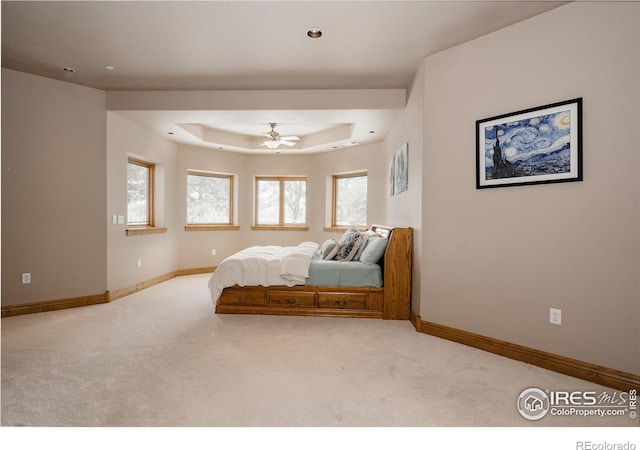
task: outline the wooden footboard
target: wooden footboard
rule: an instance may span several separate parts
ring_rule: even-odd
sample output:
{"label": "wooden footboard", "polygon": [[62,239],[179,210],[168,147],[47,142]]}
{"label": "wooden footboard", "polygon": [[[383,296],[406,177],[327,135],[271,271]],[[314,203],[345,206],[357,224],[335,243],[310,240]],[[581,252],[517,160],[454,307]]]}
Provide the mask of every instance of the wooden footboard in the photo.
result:
{"label": "wooden footboard", "polygon": [[412,228],[373,225],[371,229],[390,240],[384,255],[383,273],[383,287],[300,286],[271,286],[267,287],[257,286],[247,287],[233,286],[224,290],[216,305],[216,313],[266,314],[376,318],[409,320],[411,292]]}

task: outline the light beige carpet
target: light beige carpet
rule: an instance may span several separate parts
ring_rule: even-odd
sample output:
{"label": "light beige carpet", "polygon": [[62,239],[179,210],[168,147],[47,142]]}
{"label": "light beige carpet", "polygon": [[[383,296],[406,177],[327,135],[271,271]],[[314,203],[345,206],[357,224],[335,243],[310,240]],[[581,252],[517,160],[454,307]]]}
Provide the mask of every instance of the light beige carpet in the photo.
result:
{"label": "light beige carpet", "polygon": [[408,321],[235,315],[215,315],[207,287],[208,274],[177,278],[108,304],[2,319],[2,353],[1,420],[3,426],[207,426],[270,426],[431,427],[435,426],[602,427],[638,426],[628,417],[546,417],[536,422],[522,418],[515,407],[518,396],[526,388],[609,391],[613,390],[417,332]]}

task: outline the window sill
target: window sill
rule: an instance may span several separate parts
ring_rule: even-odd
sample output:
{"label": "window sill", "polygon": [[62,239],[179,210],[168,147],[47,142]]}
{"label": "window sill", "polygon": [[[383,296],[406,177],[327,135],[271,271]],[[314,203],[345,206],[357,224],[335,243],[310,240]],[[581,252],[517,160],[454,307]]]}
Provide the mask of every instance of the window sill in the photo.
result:
{"label": "window sill", "polygon": [[233,225],[187,225],[184,227],[185,231],[216,231],[239,230],[241,226]]}
{"label": "window sill", "polygon": [[139,228],[126,228],[126,236],[145,235],[152,234],[167,233],[167,227],[141,227]]}
{"label": "window sill", "polygon": [[[347,231],[352,228],[349,226],[337,226],[335,227],[327,227],[323,228],[323,231],[328,232],[343,233]],[[363,232],[368,230],[370,228],[364,227],[355,227],[361,232]]]}
{"label": "window sill", "polygon": [[305,225],[301,226],[276,226],[278,225],[270,226],[265,226],[255,225],[251,227],[251,230],[256,231],[308,231],[309,227]]}

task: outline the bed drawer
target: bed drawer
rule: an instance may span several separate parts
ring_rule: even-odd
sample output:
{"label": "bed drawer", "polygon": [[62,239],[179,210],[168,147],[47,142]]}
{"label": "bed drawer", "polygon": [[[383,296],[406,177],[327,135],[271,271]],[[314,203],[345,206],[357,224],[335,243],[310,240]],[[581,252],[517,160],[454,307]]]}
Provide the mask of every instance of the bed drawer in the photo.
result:
{"label": "bed drawer", "polygon": [[276,291],[269,291],[267,297],[267,306],[284,307],[315,307],[315,292],[298,292]]}
{"label": "bed drawer", "polygon": [[243,289],[226,288],[223,292],[218,301],[221,305],[228,305],[265,306],[265,293],[264,289],[257,289],[253,290],[245,288]]}
{"label": "bed drawer", "polygon": [[321,308],[354,309],[365,309],[365,293],[324,293],[320,292],[319,295],[318,306]]}

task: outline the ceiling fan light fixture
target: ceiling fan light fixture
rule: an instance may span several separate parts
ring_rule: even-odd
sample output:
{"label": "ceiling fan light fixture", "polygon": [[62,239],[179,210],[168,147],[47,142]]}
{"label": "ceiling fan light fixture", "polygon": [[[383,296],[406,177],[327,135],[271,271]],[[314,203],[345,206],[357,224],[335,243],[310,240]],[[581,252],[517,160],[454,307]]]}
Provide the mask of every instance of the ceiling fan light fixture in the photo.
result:
{"label": "ceiling fan light fixture", "polygon": [[300,140],[298,136],[281,136],[275,129],[278,123],[269,123],[271,130],[263,135],[266,137],[266,138],[260,146],[265,146],[270,149],[276,149],[282,144],[290,147],[295,145],[295,143],[289,141],[298,141]]}
{"label": "ceiling fan light fixture", "polygon": [[307,35],[309,38],[316,39],[317,39],[321,37],[323,33],[319,28],[317,28],[313,27],[315,28],[311,28],[307,31]]}
{"label": "ceiling fan light fixture", "polygon": [[281,142],[279,141],[274,141],[268,140],[264,142],[261,144],[269,148],[270,149],[277,149]]}

